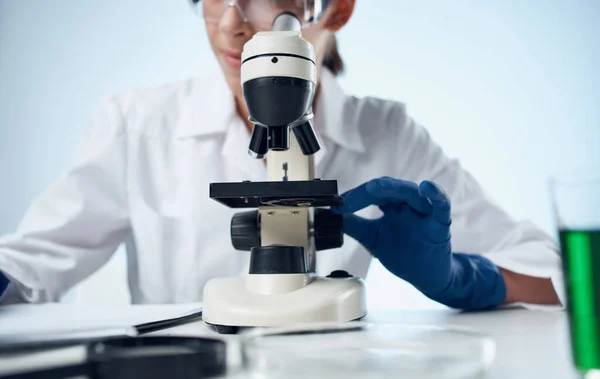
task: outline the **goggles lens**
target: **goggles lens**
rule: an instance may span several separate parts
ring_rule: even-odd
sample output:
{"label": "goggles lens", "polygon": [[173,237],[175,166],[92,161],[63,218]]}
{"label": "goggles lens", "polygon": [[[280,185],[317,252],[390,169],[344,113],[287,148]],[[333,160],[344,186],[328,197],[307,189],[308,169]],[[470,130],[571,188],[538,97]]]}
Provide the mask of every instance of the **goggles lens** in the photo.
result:
{"label": "goggles lens", "polygon": [[288,11],[297,15],[304,27],[318,22],[326,10],[330,0],[188,0],[196,13],[210,23],[218,23],[229,8],[234,8],[238,11],[241,18],[252,25],[255,30],[270,30],[275,17],[283,12]]}

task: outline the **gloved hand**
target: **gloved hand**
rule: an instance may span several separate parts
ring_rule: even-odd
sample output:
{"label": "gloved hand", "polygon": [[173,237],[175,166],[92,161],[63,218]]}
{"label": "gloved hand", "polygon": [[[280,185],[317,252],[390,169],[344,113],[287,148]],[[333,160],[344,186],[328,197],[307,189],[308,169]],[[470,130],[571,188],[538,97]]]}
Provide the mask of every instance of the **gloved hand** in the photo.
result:
{"label": "gloved hand", "polygon": [[[332,208],[333,212],[344,214],[344,232],[358,241],[392,273],[410,283],[430,298],[451,307],[474,310],[497,307],[505,301],[506,292],[504,281],[498,268],[483,256],[456,253],[452,253],[450,228],[451,222],[451,206],[449,198],[441,187],[431,181],[423,181],[419,186],[415,183],[386,177],[374,179],[344,194],[345,204]],[[379,206],[384,215],[380,218],[373,220],[362,218],[352,213],[371,205]]]}

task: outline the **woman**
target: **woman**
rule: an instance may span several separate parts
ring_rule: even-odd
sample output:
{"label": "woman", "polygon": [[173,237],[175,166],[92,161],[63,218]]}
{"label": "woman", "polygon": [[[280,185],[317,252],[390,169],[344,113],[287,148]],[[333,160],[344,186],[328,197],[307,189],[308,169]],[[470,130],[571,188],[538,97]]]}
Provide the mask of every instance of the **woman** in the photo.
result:
{"label": "woman", "polygon": [[191,80],[149,89],[130,91],[106,98],[99,107],[75,165],[32,204],[16,233],[0,239],[0,299],[3,303],[56,301],[64,292],[102,266],[121,243],[127,242],[130,293],[133,303],[156,303],[202,301],[202,289],[210,278],[248,273],[248,253],[232,251],[229,236],[229,223],[233,211],[209,199],[207,183],[246,180],[265,180],[265,163],[246,156],[250,127],[240,85],[241,50],[256,31],[268,29],[275,15],[284,10],[293,10],[308,24],[302,34],[316,49],[319,84],[315,101],[315,125],[324,148],[315,157],[317,176],[337,180],[341,189],[347,190],[345,205],[334,210],[345,215],[345,231],[350,237],[340,250],[320,254],[317,270],[322,274],[340,268],[364,278],[373,255],[393,274],[409,282],[432,299],[453,307],[468,309],[491,309],[506,303],[559,304],[560,260],[556,244],[532,224],[516,222],[486,197],[473,178],[454,160],[447,158],[426,132],[407,115],[402,104],[370,98],[360,99],[345,95],[334,79],[344,66],[336,49],[334,33],[351,18],[355,0],[308,1],[300,0],[191,0],[203,13],[210,43],[224,75],[210,80]]}

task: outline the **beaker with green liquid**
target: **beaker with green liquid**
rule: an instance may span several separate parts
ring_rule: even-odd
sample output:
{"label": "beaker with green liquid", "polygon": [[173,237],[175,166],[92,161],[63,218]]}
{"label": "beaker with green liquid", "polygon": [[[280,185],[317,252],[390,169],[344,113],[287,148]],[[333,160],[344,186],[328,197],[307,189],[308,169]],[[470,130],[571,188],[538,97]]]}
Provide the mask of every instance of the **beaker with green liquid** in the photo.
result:
{"label": "beaker with green liquid", "polygon": [[560,242],[565,285],[573,362],[579,371],[583,374],[600,369],[600,167],[576,173],[557,175],[551,179],[551,193]]}

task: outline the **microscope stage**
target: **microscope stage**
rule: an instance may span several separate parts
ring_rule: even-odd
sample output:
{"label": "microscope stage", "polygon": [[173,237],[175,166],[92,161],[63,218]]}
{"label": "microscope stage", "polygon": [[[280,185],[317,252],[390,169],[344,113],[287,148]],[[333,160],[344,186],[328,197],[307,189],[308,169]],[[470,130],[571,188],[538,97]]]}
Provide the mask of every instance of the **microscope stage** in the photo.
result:
{"label": "microscope stage", "polygon": [[337,180],[310,180],[308,181],[255,182],[223,183],[210,183],[210,197],[215,200],[231,208],[256,208],[266,206],[315,207],[333,206],[343,204],[343,198],[338,195]]}

